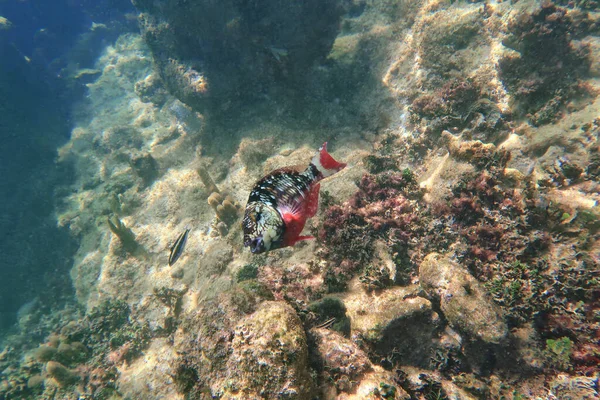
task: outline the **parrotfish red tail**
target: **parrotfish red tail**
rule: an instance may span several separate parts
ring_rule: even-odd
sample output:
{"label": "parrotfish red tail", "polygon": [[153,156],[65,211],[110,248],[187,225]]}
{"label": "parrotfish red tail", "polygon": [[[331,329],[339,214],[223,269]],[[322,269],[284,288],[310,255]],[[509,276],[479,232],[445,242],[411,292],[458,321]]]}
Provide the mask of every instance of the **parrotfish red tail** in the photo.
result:
{"label": "parrotfish red tail", "polygon": [[346,167],[347,163],[341,163],[335,160],[327,151],[327,141],[321,147],[316,155],[312,158],[312,164],[317,167],[317,170],[322,174],[323,178],[330,176]]}

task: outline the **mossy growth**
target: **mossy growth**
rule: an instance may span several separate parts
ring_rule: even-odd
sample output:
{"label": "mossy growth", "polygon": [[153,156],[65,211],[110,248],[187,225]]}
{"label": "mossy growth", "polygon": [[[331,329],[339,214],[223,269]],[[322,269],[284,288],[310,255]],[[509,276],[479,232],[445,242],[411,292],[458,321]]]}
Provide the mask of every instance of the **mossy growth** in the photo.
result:
{"label": "mossy growth", "polygon": [[547,278],[541,273],[546,266],[543,262],[534,266],[531,266],[520,262],[516,262],[503,268],[503,273],[496,276],[484,285],[494,300],[506,310],[508,323],[513,326],[517,326],[532,319],[535,313],[543,311],[549,306],[542,294],[547,288],[548,285]]}
{"label": "mossy growth", "polygon": [[395,399],[397,390],[395,386],[382,382],[381,382],[378,388],[373,389],[373,394],[380,397],[384,399]]}
{"label": "mossy growth", "polygon": [[308,310],[316,314],[318,318],[317,323],[322,323],[335,317],[335,320],[331,326],[331,329],[341,333],[346,336],[349,336],[350,332],[350,320],[346,314],[346,308],[342,301],[334,297],[326,297],[318,301],[309,304]]}
{"label": "mossy growth", "polygon": [[394,170],[397,168],[396,161],[391,156],[383,155],[385,156],[371,155],[367,155],[363,160],[365,166],[369,173],[374,174],[380,173],[385,171]]}
{"label": "mossy growth", "polygon": [[128,322],[130,314],[130,309],[126,302],[119,300],[105,300],[100,305],[93,308],[87,317],[90,329],[97,334],[104,336],[109,334]]}
{"label": "mossy growth", "polygon": [[256,279],[258,275],[258,265],[254,263],[244,265],[240,270],[237,271],[236,276],[236,280],[239,282],[245,281],[247,280]]}
{"label": "mossy growth", "polygon": [[238,286],[243,290],[257,297],[261,298],[265,300],[274,300],[274,295],[266,286],[259,282],[255,279],[247,279],[238,283]]}
{"label": "mossy growth", "polygon": [[547,339],[545,353],[548,358],[549,364],[554,368],[561,370],[568,370],[572,368],[571,360],[570,359],[572,354],[573,342],[567,337],[563,337],[556,339]]}
{"label": "mossy growth", "polygon": [[393,281],[390,277],[390,272],[385,266],[369,264],[369,265],[365,267],[362,273],[359,278],[360,281],[367,290],[370,291],[381,289],[391,286],[395,283]]}
{"label": "mossy growth", "polygon": [[324,210],[334,205],[335,205],[339,204],[329,191],[321,189],[320,194],[320,201],[319,201],[321,209]]}
{"label": "mossy growth", "polygon": [[123,348],[122,354],[116,362],[123,361],[130,361],[140,355],[143,349],[147,348],[154,333],[147,323],[139,323],[131,319],[131,311],[126,302],[119,300],[105,300],[98,306],[92,309],[84,319],[75,325],[66,327],[60,332],[71,342],[81,342],[92,352],[90,363],[104,367],[108,353],[119,348]]}
{"label": "mossy growth", "polygon": [[178,318],[182,310],[182,299],[187,290],[177,290],[165,287],[154,288],[154,296],[168,308],[168,314],[165,318],[162,330],[162,334],[169,335],[174,332],[177,327]]}

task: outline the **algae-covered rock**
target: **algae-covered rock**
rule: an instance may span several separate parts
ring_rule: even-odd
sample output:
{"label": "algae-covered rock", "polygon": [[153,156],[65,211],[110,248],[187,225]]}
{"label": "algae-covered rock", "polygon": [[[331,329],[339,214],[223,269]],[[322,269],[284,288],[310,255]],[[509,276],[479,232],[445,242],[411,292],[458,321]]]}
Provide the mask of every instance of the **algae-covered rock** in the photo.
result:
{"label": "algae-covered rock", "polygon": [[418,296],[418,287],[395,287],[380,291],[369,293],[360,291],[342,296],[341,298],[347,310],[347,314],[350,319],[353,332],[358,332],[368,341],[374,344],[377,350],[383,353],[388,353],[393,349],[402,354],[402,363],[422,365],[428,365],[432,340],[439,325],[439,320],[437,315],[432,309],[431,301]]}
{"label": "algae-covered rock", "polygon": [[500,309],[488,298],[483,287],[478,281],[459,265],[452,261],[449,256],[443,256],[437,253],[431,253],[423,261],[419,269],[419,274],[422,287],[430,296],[440,301],[440,307],[446,318],[452,327],[473,337],[488,343],[499,343],[507,334],[507,327],[503,319]]}
{"label": "algae-covered rock", "polygon": [[218,1],[201,1],[191,2],[135,0],[134,5],[144,13],[140,16],[142,33],[152,52],[157,70],[169,91],[180,100],[198,110],[212,103],[220,107],[224,100],[233,101],[238,97],[253,98],[283,80],[293,82],[306,77],[313,63],[326,57],[336,36],[343,9],[341,0],[310,0],[302,2],[284,2],[276,0],[258,2]]}
{"label": "algae-covered rock", "polygon": [[564,399],[574,399],[585,400],[598,399],[600,394],[597,391],[598,379],[597,374],[595,377],[577,376],[573,377],[568,375],[560,374],[550,382],[551,393],[557,398]]}
{"label": "algae-covered rock", "polygon": [[337,391],[344,392],[351,392],[357,385],[363,375],[367,372],[372,370],[372,365],[366,353],[359,348],[354,342],[331,330],[322,328],[314,328],[310,332],[316,343],[318,355],[323,365],[324,376],[323,381],[328,382],[332,381],[335,386]]}
{"label": "algae-covered rock", "polygon": [[158,77],[156,74],[150,74],[145,78],[135,83],[135,91],[142,101],[147,103],[151,102],[161,107],[166,101],[168,97],[168,93],[167,92],[162,85],[162,81]]}
{"label": "algae-covered rock", "polygon": [[33,350],[32,355],[37,361],[43,362],[52,360],[56,357],[57,353],[57,349],[54,347],[44,345],[40,345],[37,349]]}
{"label": "algae-covered rock", "polygon": [[227,363],[227,373],[222,399],[278,398],[299,399],[310,399],[311,381],[308,371],[308,353],[306,336],[301,322],[292,307],[282,302],[267,301],[263,303],[254,313],[242,319],[235,328],[232,343],[232,351]]}
{"label": "algae-covered rock", "polygon": [[141,155],[136,155],[131,158],[130,163],[131,167],[137,176],[141,178],[144,186],[148,186],[155,181],[159,174],[159,166],[157,162],[151,154],[139,154]]}
{"label": "algae-covered rock", "polygon": [[338,397],[338,399],[351,400],[376,400],[383,399],[406,400],[411,399],[411,396],[401,387],[397,383],[396,374],[390,371],[387,371],[378,366],[374,366],[373,371],[366,374],[360,382],[355,392],[346,396]]}
{"label": "algae-covered rock", "polygon": [[60,363],[53,361],[49,361],[46,365],[46,370],[49,376],[53,378],[61,386],[67,386],[75,383],[80,380],[81,377],[74,371],[69,369]]}

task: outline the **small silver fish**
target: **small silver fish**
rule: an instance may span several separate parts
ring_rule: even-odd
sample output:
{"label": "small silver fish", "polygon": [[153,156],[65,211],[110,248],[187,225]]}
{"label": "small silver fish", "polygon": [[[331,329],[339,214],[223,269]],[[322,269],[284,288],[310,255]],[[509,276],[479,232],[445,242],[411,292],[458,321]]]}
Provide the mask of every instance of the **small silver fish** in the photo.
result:
{"label": "small silver fish", "polygon": [[188,235],[190,231],[190,228],[186,228],[184,232],[179,235],[179,236],[173,245],[170,250],[170,257],[169,255],[168,265],[171,266],[179,259],[183,252],[187,239]]}

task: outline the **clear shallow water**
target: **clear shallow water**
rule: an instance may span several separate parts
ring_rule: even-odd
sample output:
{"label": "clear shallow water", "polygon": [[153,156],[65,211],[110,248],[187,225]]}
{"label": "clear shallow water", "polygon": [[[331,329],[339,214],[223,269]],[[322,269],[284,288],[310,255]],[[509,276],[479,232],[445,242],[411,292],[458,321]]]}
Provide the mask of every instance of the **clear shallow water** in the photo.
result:
{"label": "clear shallow water", "polygon": [[[278,2],[250,5],[199,3],[175,6],[139,1],[142,36],[129,32],[135,21],[127,4],[112,4],[102,13],[88,5],[65,5],[64,19],[45,26],[39,17],[56,15],[26,3],[3,2],[0,13],[14,24],[0,36],[8,58],[2,64],[3,125],[3,215],[2,316],[5,348],[0,357],[0,397],[77,396],[151,398],[252,398],[260,393],[268,398],[469,398],[594,396],[596,392],[598,260],[598,186],[597,17],[593,11],[538,4],[404,3],[357,3],[346,8],[333,2],[282,7]],[[307,164],[325,140],[333,156],[349,166],[322,183],[320,209],[304,231],[317,239],[257,256],[244,249],[240,221],[253,182],[279,167]],[[192,228],[181,256],[173,266],[166,265],[175,239],[188,227]],[[16,15],[25,9],[37,16],[25,24]],[[35,42],[41,33],[52,40]]]}

